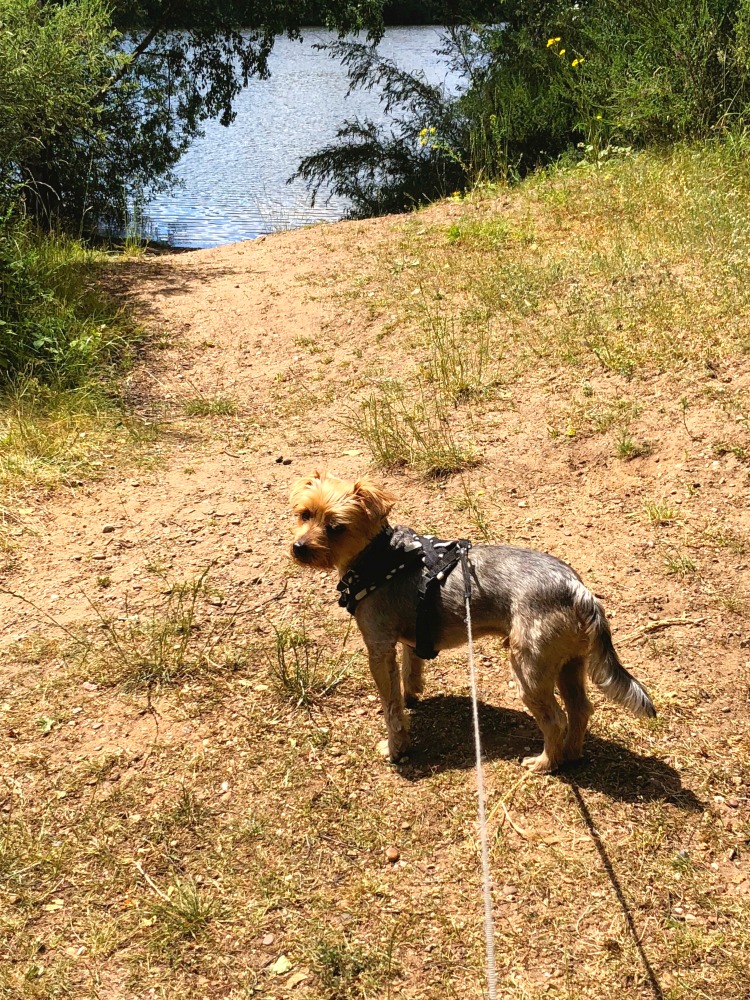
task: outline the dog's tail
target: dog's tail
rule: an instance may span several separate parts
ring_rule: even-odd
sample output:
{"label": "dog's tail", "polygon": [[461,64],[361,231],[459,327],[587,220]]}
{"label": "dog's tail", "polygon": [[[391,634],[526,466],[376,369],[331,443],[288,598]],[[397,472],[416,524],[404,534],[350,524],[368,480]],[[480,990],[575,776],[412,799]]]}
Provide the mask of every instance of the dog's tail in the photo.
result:
{"label": "dog's tail", "polygon": [[655,718],[656,711],[648,693],[642,684],[628,672],[622,664],[614,647],[609,624],[599,601],[580,583],[576,589],[575,603],[577,611],[590,639],[590,649],[587,661],[587,674],[607,697],[626,708],[639,717]]}

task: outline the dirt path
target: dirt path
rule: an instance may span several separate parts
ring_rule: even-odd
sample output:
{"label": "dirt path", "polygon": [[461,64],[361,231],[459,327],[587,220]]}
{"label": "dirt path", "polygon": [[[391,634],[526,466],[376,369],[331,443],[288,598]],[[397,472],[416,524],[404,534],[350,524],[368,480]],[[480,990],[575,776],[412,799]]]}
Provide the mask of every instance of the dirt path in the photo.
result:
{"label": "dirt path", "polygon": [[[292,480],[318,465],[352,476],[372,466],[358,429],[358,400],[377,380],[417,368],[421,358],[383,287],[384,264],[398,255],[403,220],[386,219],[291,232],[225,248],[123,263],[116,283],[163,349],[152,349],[127,386],[137,413],[159,429],[122,478],[117,469],[28,509],[1,601],[8,739],[18,754],[5,770],[26,796],[58,795],[64,811],[92,788],[126,832],[91,832],[86,858],[113,840],[95,880],[117,879],[106,904],[91,890],[114,929],[107,944],[92,944],[80,913],[60,930],[54,908],[82,878],[46,885],[41,916],[15,926],[17,981],[27,982],[37,934],[55,941],[63,981],[86,996],[151,996],[168,980],[170,996],[277,997],[385,996],[394,973],[381,957],[395,947],[403,998],[479,997],[482,965],[469,746],[461,734],[468,719],[463,654],[442,655],[429,672],[427,703],[417,719],[415,757],[397,773],[374,753],[383,727],[363,665],[319,717],[278,706],[263,666],[218,682],[144,700],[85,685],[54,695],[59,660],[33,651],[51,637],[109,617],[122,623],[164,593],[165,581],[189,580],[211,567],[216,616],[241,607],[245,640],[272,648],[275,627],[293,621],[304,603],[316,629],[345,633],[330,574],[306,575],[290,568],[288,494]],[[651,442],[648,453],[623,463],[602,436],[561,437],[556,428],[570,401],[570,379],[549,370],[531,373],[484,403],[472,431],[481,462],[465,477],[429,482],[408,471],[384,477],[400,499],[396,519],[449,536],[475,536],[484,522],[493,537],[551,551],[571,562],[604,600],[619,641],[627,664],[654,692],[661,719],[648,729],[606,705],[597,716],[591,743],[594,765],[577,778],[617,864],[662,984],[682,998],[677,960],[701,962],[746,909],[750,882],[743,837],[750,821],[747,702],[750,661],[745,600],[750,532],[750,476],[738,455],[713,452],[710,442],[733,416],[703,400],[689,414],[700,434],[687,431],[678,396],[661,377],[641,382],[638,436]],[[562,779],[539,779],[518,791],[517,761],[538,737],[525,716],[499,650],[487,643],[482,658],[497,905],[506,996],[655,996],[590,831]],[[126,924],[131,907],[151,905],[175,872],[215,891],[230,911],[214,949],[181,951],[137,973],[140,939],[154,923]],[[695,577],[665,571],[665,560],[683,558],[686,534],[702,540]],[[647,501],[672,507],[667,541],[643,510]],[[740,364],[716,383],[742,394],[750,385],[750,365]],[[596,381],[596,393],[617,400],[625,380],[607,373]],[[395,867],[384,862],[384,848],[397,842],[406,855]],[[499,802],[504,795],[516,822],[501,829]],[[446,221],[457,208],[443,205],[422,218]],[[294,961],[277,976],[271,967],[284,950]],[[168,828],[162,811],[182,788]],[[714,965],[708,961],[704,996],[712,996]],[[80,940],[93,966],[76,965]],[[58,696],[65,706],[56,717],[48,705]],[[72,811],[65,830],[82,820]]]}
{"label": "dirt path", "polygon": [[[0,599],[5,643],[48,630],[45,612],[67,625],[91,613],[90,600],[98,578],[111,581],[96,597],[100,605],[120,607],[127,598],[137,603],[147,565],[161,565],[179,579],[214,564],[261,601],[279,591],[285,577],[286,501],[290,482],[315,463],[337,462],[346,471],[363,464],[340,454],[359,445],[348,435],[340,403],[325,378],[345,364],[356,379],[363,344],[373,337],[366,321],[332,294],[356,264],[360,225],[344,224],[205,251],[124,263],[116,287],[152,331],[164,331],[170,346],[153,354],[134,374],[130,390],[137,412],[162,430],[145,463],[123,479],[110,474],[101,482],[65,491],[36,510],[28,510],[16,569],[5,582],[18,594],[32,601],[35,607],[4,594]],[[190,419],[184,413],[191,404],[209,411]],[[224,405],[234,411],[229,417],[211,413]],[[310,346],[326,343],[321,354],[310,354]]]}

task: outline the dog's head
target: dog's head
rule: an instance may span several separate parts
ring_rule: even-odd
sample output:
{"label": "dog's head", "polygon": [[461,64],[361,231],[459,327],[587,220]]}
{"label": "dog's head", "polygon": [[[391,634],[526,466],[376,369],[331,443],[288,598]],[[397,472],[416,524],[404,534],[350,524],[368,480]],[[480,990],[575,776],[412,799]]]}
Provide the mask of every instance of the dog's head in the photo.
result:
{"label": "dog's head", "polygon": [[315,568],[324,569],[337,568],[342,574],[356,557],[381,530],[395,501],[395,497],[366,477],[353,482],[340,479],[325,472],[316,472],[293,485],[290,498],[296,520],[291,553],[296,562]]}

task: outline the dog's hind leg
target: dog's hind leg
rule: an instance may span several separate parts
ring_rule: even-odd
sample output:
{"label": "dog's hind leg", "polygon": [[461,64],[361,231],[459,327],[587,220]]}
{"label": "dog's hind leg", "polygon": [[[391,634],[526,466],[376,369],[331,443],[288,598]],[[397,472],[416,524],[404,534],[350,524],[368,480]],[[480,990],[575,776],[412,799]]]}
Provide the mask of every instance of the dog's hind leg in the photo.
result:
{"label": "dog's hind leg", "polygon": [[402,674],[404,699],[407,706],[411,707],[417,702],[419,697],[424,692],[424,677],[423,672],[424,660],[416,656],[414,649],[402,642],[401,670]]}
{"label": "dog's hind leg", "polygon": [[548,669],[536,659],[527,647],[515,645],[511,637],[510,650],[510,662],[521,688],[523,702],[534,717],[541,730],[544,741],[543,752],[538,756],[523,759],[523,764],[535,772],[546,773],[556,770],[562,759],[566,725],[565,715],[556,700],[554,693],[556,671]]}
{"label": "dog's hind leg", "polygon": [[593,707],[586,694],[585,681],[586,669],[583,657],[575,657],[564,664],[558,677],[557,683],[568,718],[568,726],[563,748],[563,757],[567,760],[579,760],[583,754],[583,744],[589,720],[593,712]]}
{"label": "dog's hind leg", "polygon": [[394,762],[402,756],[409,746],[408,721],[404,713],[399,666],[397,661],[395,646],[389,647],[378,646],[368,649],[370,669],[380,695],[388,733],[389,758]]}

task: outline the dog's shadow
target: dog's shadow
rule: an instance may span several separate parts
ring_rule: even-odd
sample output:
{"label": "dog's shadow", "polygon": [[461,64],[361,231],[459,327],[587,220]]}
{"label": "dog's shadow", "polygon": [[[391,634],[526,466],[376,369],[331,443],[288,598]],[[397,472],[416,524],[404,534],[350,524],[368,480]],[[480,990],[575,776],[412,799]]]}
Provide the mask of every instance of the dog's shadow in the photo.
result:
{"label": "dog's shadow", "polygon": [[[619,801],[638,802],[659,800],[671,803],[686,811],[702,811],[704,806],[692,791],[683,786],[678,772],[658,758],[640,755],[619,744],[588,732],[586,740],[584,761],[564,766],[560,773],[562,780],[569,778],[581,787],[598,790]],[[467,697],[447,695],[426,698],[420,701],[412,714],[411,745],[407,760],[397,769],[404,779],[415,782],[443,771],[473,768],[475,764],[471,700]],[[541,752],[541,734],[532,717],[523,712],[480,702],[478,707],[484,760],[517,759]]]}

